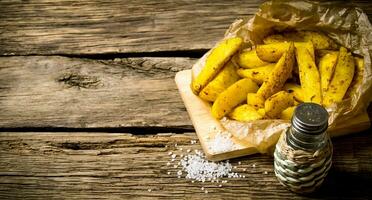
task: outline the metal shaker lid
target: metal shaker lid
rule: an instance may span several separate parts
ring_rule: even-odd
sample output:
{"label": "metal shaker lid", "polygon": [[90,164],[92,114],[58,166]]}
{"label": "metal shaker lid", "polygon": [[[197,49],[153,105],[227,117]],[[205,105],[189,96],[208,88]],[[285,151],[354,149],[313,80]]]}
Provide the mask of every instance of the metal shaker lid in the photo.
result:
{"label": "metal shaker lid", "polygon": [[311,135],[318,135],[324,132],[328,127],[328,113],[325,109],[325,108],[318,104],[314,103],[303,103],[299,105],[298,105],[294,112],[294,114],[292,118],[292,126],[296,131]]}

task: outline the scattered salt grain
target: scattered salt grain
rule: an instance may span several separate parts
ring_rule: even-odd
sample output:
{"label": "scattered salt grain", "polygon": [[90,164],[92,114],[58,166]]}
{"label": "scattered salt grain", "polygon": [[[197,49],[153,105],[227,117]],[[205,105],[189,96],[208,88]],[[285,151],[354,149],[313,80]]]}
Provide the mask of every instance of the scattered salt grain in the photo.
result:
{"label": "scattered salt grain", "polygon": [[244,168],[243,170],[245,173],[246,169],[246,168]]}
{"label": "scattered salt grain", "polygon": [[206,191],[205,189],[205,193],[208,193],[207,189]]}
{"label": "scattered salt grain", "polygon": [[244,178],[247,176],[243,175],[243,179]]}
{"label": "scattered salt grain", "polygon": [[167,172],[168,175],[172,174],[170,173],[172,172]]}
{"label": "scattered salt grain", "polygon": [[237,169],[237,166],[232,167],[235,169]]}
{"label": "scattered salt grain", "polygon": [[204,187],[201,187],[201,190],[204,190]]}
{"label": "scattered salt grain", "polygon": [[152,190],[153,189],[148,189],[148,192],[151,192]]}
{"label": "scattered salt grain", "polygon": [[266,171],[264,171],[264,174],[268,174],[268,172]]}
{"label": "scattered salt grain", "polygon": [[175,154],[174,154],[170,157],[175,158],[178,156]]}
{"label": "scattered salt grain", "polygon": [[173,146],[177,147],[178,146],[177,143]]}
{"label": "scattered salt grain", "polygon": [[181,176],[177,176],[177,178],[181,178]]}
{"label": "scattered salt grain", "polygon": [[174,162],[175,160],[176,159],[171,159],[171,162]]}
{"label": "scattered salt grain", "polygon": [[165,165],[169,166],[170,164],[170,162],[166,162],[168,163]]}
{"label": "scattered salt grain", "polygon": [[241,162],[239,160],[238,165],[241,165]]}
{"label": "scattered salt grain", "polygon": [[251,166],[254,168],[257,166],[254,164]]}
{"label": "scattered salt grain", "polygon": [[189,149],[187,149],[187,153],[191,152],[191,150]]}
{"label": "scattered salt grain", "polygon": [[181,159],[180,163],[183,170],[186,174],[185,178],[203,182],[207,181],[216,180],[223,177],[238,177],[237,173],[232,172],[232,165],[228,162],[213,162],[206,160],[205,155],[201,152],[196,150],[194,154],[190,154]]}
{"label": "scattered salt grain", "polygon": [[182,148],[178,149],[181,151],[184,149]]}
{"label": "scattered salt grain", "polygon": [[182,171],[180,169],[177,173],[177,175],[181,176],[182,175]]}
{"label": "scattered salt grain", "polygon": [[169,152],[168,155],[172,155],[172,152]]}
{"label": "scattered salt grain", "polygon": [[174,168],[177,168],[178,166],[179,165],[174,165]]}
{"label": "scattered salt grain", "polygon": [[222,187],[221,183],[218,187]]}
{"label": "scattered salt grain", "polygon": [[239,146],[233,142],[231,138],[225,133],[219,133],[221,134],[217,134],[214,138],[207,140],[207,143],[206,143],[209,150],[210,151],[216,154],[231,151],[238,149],[239,149]]}

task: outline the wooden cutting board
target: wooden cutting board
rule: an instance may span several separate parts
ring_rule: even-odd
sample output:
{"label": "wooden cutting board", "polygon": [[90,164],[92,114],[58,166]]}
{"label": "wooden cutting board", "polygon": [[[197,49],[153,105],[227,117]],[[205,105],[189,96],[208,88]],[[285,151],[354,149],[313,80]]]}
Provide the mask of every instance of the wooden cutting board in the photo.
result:
{"label": "wooden cutting board", "polygon": [[190,88],[191,80],[191,70],[185,70],[177,73],[175,79],[179,92],[193,124],[200,143],[207,158],[210,160],[216,161],[229,159],[251,154],[258,153],[255,147],[251,145],[242,143],[238,141],[230,134],[226,132],[219,122],[219,121],[212,117],[210,110],[211,106],[208,102],[201,100],[198,96],[194,95]]}

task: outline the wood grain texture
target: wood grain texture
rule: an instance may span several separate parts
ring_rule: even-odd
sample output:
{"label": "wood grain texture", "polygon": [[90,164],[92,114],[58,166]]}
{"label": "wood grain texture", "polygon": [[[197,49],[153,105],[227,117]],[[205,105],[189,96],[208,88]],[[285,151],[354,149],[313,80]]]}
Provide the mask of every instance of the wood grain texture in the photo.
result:
{"label": "wood grain texture", "polygon": [[[263,1],[259,0],[244,1],[240,0],[228,1],[221,0],[213,1],[194,0],[190,1],[146,0],[133,1],[127,0],[91,0],[81,1],[59,0],[31,0],[25,1],[3,0],[0,3],[0,55],[26,55],[35,54],[39,55],[64,54],[91,54],[172,51],[199,50],[210,49],[223,35],[226,30],[235,19],[252,16]],[[364,9],[367,14],[372,15],[372,10],[367,0],[352,1]]]}
{"label": "wood grain texture", "polygon": [[222,37],[225,31],[235,19],[252,15],[257,11],[260,0],[248,1],[218,1],[208,2],[199,0],[185,1],[149,0],[151,1],[107,0],[73,1],[65,0],[42,0],[20,1],[0,1],[0,55],[58,54],[87,54],[110,53],[147,52],[166,51],[210,49],[217,40]]}
{"label": "wood grain texture", "polygon": [[127,58],[101,61],[53,56],[28,56],[24,57],[0,57],[0,127],[5,128],[34,127],[98,128],[127,127],[165,127],[192,128],[191,123],[177,89],[174,80],[175,72],[190,68],[196,59],[186,58]]}
{"label": "wood grain texture", "polygon": [[[179,154],[187,154],[186,149],[200,149],[199,144],[191,145],[190,140],[196,139],[195,133],[175,134],[161,134],[149,136],[137,136],[115,133],[110,134],[100,133],[0,133],[0,199],[7,199],[203,199],[207,198],[216,199],[234,199],[238,198],[251,199],[308,199],[292,193],[283,188],[276,179],[273,170],[273,161],[271,157],[260,155],[245,157],[230,161],[238,169],[233,169],[247,178],[230,179],[220,188],[217,183],[194,183],[184,178],[177,178],[176,172],[180,169],[165,164],[170,161],[169,151]],[[368,199],[371,195],[370,184],[372,180],[372,150],[370,132],[349,137],[345,137],[334,140],[334,165],[324,185],[319,192],[312,197],[324,199]],[[202,185],[210,193],[206,194],[201,189]]]}

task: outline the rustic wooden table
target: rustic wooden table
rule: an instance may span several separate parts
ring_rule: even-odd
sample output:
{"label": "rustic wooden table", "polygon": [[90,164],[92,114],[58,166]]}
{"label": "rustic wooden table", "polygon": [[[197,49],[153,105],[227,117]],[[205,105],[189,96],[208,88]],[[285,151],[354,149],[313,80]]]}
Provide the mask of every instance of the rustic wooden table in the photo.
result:
{"label": "rustic wooden table", "polygon": [[[370,199],[372,195],[372,146],[371,129],[362,133],[334,139],[334,165],[325,183],[318,193],[306,197],[293,194],[280,185],[273,172],[273,159],[267,156],[255,155],[230,161],[245,178],[232,179],[221,187],[211,183],[194,183],[184,178],[177,178],[176,169],[166,165],[169,160],[168,151],[181,153],[181,149],[200,149],[199,143],[191,144],[190,140],[197,140],[187,113],[174,83],[174,75],[178,71],[190,68],[194,62],[219,40],[229,25],[237,18],[250,16],[256,11],[261,1],[216,1],[212,3],[201,1],[162,1],[94,0],[78,1],[56,0],[34,0],[26,1],[2,0],[0,7],[0,199],[154,199],[209,199],[302,199],[313,198],[336,199]],[[367,1],[354,1],[372,17],[372,4]],[[202,185],[209,190],[208,194],[201,190]]]}

